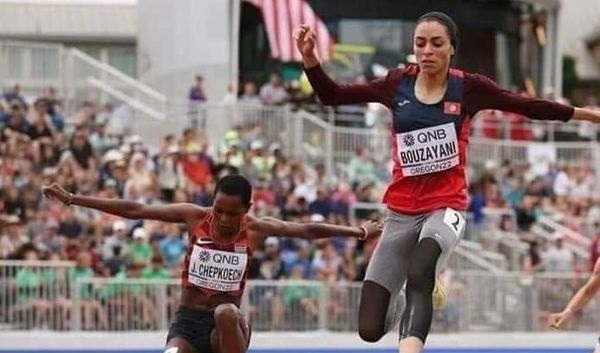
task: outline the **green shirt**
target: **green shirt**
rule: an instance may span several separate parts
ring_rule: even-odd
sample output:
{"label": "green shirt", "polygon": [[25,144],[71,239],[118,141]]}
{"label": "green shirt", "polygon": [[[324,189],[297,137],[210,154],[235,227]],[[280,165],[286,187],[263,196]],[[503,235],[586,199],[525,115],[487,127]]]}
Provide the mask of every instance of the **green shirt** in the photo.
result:
{"label": "green shirt", "polygon": [[15,281],[18,289],[17,302],[21,304],[26,302],[31,299],[38,297],[38,292],[40,287],[42,283],[41,271],[27,268],[23,268],[18,270],[15,277]]}
{"label": "green shirt", "polygon": [[129,244],[128,248],[129,254],[133,263],[149,263],[153,256],[153,250],[150,244],[144,243],[138,244],[140,243],[133,243]]}
{"label": "green shirt", "polygon": [[100,296],[105,299],[112,299],[119,296],[123,295],[126,291],[128,287],[125,283],[127,278],[126,272],[120,270],[113,278],[111,283],[105,284],[100,291]]}
{"label": "green shirt", "polygon": [[69,270],[69,280],[72,285],[79,285],[79,293],[80,299],[91,299],[92,295],[91,287],[91,283],[87,283],[79,284],[77,283],[77,279],[86,279],[94,277],[94,273],[92,269],[87,267],[74,267]]}
{"label": "green shirt", "polygon": [[144,268],[142,272],[140,277],[146,279],[167,279],[171,278],[171,273],[168,269],[161,267],[147,266],[149,267]]}
{"label": "green shirt", "polygon": [[282,299],[285,306],[290,305],[298,301],[303,298],[316,298],[318,294],[318,288],[313,285],[303,283],[302,281],[290,280],[282,287]]}

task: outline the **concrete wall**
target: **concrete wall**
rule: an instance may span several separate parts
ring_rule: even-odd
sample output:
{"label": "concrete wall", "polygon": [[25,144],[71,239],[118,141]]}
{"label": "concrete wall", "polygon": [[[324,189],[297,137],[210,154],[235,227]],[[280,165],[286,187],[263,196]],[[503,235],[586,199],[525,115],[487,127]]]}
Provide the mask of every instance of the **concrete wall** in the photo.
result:
{"label": "concrete wall", "polygon": [[600,65],[594,62],[593,56],[586,46],[585,39],[600,28],[600,0],[562,0],[559,24],[560,38],[561,43],[560,48],[563,54],[571,55],[577,58],[576,65],[576,69],[579,76],[584,79],[596,78],[600,78]]}
{"label": "concrete wall", "polygon": [[210,100],[219,100],[225,95],[228,84],[231,80],[230,63],[232,45],[231,36],[234,27],[231,23],[231,0],[179,0],[175,1],[155,0],[138,1],[138,72],[141,80],[157,88],[169,97],[185,99],[195,76],[199,74],[204,75],[206,92]]}

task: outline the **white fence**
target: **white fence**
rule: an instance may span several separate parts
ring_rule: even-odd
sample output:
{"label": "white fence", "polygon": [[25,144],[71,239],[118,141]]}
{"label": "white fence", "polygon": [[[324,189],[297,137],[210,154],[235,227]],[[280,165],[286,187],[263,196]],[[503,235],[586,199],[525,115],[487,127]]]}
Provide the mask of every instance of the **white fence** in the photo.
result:
{"label": "white fence", "polygon": [[[11,262],[0,262],[0,281],[3,289],[0,293],[0,321],[5,329],[18,330],[40,329],[53,330],[149,331],[166,329],[178,305],[180,288],[177,280],[145,280],[133,278],[78,278],[74,275],[75,268],[70,264]],[[496,271],[463,271],[452,271],[447,289],[449,294],[447,307],[434,315],[433,332],[543,331],[548,313],[562,309],[575,290],[585,282],[585,277],[568,273],[542,273],[533,277],[526,277],[523,273]],[[313,281],[250,281],[241,304],[255,331],[307,331],[324,330],[342,332],[357,331],[358,306],[360,295],[360,283],[340,283],[330,284]],[[582,313],[575,316],[569,328],[580,330],[595,330],[600,324],[599,303],[595,301]]]}

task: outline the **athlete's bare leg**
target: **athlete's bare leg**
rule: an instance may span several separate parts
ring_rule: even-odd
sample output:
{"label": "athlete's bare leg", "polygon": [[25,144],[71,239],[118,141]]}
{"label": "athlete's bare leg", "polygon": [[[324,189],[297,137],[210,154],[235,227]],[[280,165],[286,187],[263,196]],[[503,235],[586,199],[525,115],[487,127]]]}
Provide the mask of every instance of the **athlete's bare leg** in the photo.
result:
{"label": "athlete's bare leg", "polygon": [[216,309],[214,314],[215,322],[215,327],[211,334],[211,345],[215,353],[245,353],[249,346],[251,331],[249,326],[239,308],[232,304],[221,304]]}

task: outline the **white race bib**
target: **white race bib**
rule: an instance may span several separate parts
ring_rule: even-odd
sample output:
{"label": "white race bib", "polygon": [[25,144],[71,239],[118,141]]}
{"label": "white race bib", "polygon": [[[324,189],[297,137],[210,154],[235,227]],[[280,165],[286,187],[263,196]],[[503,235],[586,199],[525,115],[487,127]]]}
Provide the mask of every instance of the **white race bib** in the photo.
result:
{"label": "white race bib", "polygon": [[460,161],[458,141],[455,127],[453,123],[450,123],[442,125],[412,131],[404,133],[396,134],[396,138],[398,150],[398,159],[404,176],[414,176],[438,172],[452,168],[458,165]]}
{"label": "white race bib", "polygon": [[454,233],[457,238],[460,238],[464,228],[465,220],[461,213],[451,208],[446,208],[443,219],[443,221]]}
{"label": "white race bib", "polygon": [[200,287],[223,292],[235,291],[239,290],[242,282],[248,261],[248,257],[247,253],[236,253],[204,248],[195,244],[189,261],[188,276],[188,281],[193,284]]}

